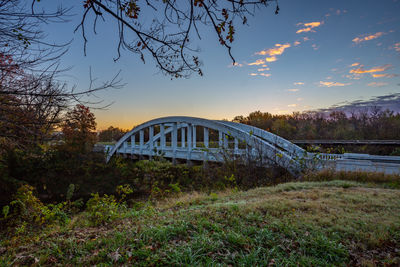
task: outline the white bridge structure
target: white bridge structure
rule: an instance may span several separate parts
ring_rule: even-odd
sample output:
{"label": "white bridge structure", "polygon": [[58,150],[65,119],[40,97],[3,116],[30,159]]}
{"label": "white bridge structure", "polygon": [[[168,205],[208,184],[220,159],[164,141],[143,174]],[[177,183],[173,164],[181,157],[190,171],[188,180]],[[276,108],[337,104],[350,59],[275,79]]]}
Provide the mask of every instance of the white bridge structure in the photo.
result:
{"label": "white bridge structure", "polygon": [[293,174],[297,174],[305,168],[325,169],[330,168],[334,170],[380,172],[391,174],[400,174],[400,157],[394,156],[376,156],[365,154],[355,154],[351,153],[339,154],[310,153],[287,140],[267,131],[248,125],[233,122],[181,116],[173,116],[151,120],[135,127],[127,133],[114,146],[106,145],[107,163],[116,154],[136,158],[147,158],[162,157],[172,159],[173,163],[178,160],[222,162],[235,159],[252,160],[263,166],[273,165],[283,167]]}

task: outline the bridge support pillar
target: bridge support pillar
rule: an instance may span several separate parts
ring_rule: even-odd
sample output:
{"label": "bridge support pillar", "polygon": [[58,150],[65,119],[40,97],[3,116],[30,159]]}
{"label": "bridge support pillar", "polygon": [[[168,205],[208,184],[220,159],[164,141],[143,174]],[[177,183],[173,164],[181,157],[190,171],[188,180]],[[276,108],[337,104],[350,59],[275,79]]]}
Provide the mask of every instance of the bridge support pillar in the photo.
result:
{"label": "bridge support pillar", "polygon": [[165,130],[164,124],[160,124],[160,142],[161,150],[164,150],[166,145]]}
{"label": "bridge support pillar", "polygon": [[154,126],[150,126],[149,129],[149,142],[150,148],[149,159],[152,159],[154,146],[154,139],[153,141],[154,133]]}
{"label": "bridge support pillar", "polygon": [[173,160],[172,158],[173,164],[176,164],[176,160],[177,146],[177,123],[173,123],[172,128],[173,126],[172,133],[172,144]]}
{"label": "bridge support pillar", "polygon": [[204,128],[203,127],[204,131],[203,137],[204,135],[204,141],[203,139],[205,150],[203,156],[203,162],[206,162],[208,158],[209,139],[209,129],[205,127]]}
{"label": "bridge support pillar", "polygon": [[184,148],[185,148],[185,144],[186,140],[184,139],[186,139],[185,132],[185,127],[181,127],[181,147]]}
{"label": "bridge support pillar", "polygon": [[140,154],[139,158],[142,159],[143,157],[142,155],[144,143],[144,131],[142,130],[140,130],[139,135],[139,156]]}
{"label": "bridge support pillar", "polygon": [[187,156],[187,164],[190,165],[191,165],[191,161],[192,145],[192,131],[193,129],[191,124],[188,124],[187,131],[188,129],[187,138],[187,151],[188,149]]}
{"label": "bridge support pillar", "polygon": [[196,126],[194,125],[192,125],[192,130],[193,134],[192,143],[193,143],[192,147],[195,148],[197,147],[196,142]]}
{"label": "bridge support pillar", "polygon": [[130,139],[131,141],[131,156],[133,157],[135,150],[135,135],[132,135]]}

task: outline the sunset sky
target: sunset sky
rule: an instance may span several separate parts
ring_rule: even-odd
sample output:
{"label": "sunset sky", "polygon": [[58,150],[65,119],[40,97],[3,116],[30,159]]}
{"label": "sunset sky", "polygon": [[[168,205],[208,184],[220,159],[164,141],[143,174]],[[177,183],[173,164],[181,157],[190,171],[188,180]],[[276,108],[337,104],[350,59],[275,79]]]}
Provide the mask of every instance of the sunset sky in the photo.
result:
{"label": "sunset sky", "polygon": [[204,77],[200,77],[195,74],[188,79],[171,79],[158,72],[149,55],[144,65],[138,56],[125,51],[119,61],[115,62],[117,41],[115,24],[100,21],[97,35],[90,34],[86,58],[83,54],[83,42],[81,34],[72,32],[80,20],[83,9],[79,3],[73,10],[76,15],[66,24],[49,25],[48,39],[59,41],[73,40],[69,51],[62,60],[62,67],[73,67],[64,78],[82,90],[88,87],[90,66],[94,75],[99,81],[111,78],[119,71],[125,85],[122,89],[99,92],[93,101],[104,100],[104,104],[114,103],[106,110],[94,110],[100,130],[111,125],[128,128],[154,118],[173,115],[182,115],[216,119],[231,119],[237,115],[245,115],[256,110],[278,114],[325,108],[347,101],[364,100],[400,92],[400,1],[390,0],[373,1],[367,0],[359,1],[279,0],[280,14],[274,15],[275,5],[255,12],[255,17],[248,20],[249,26],[241,26],[237,29],[236,38],[233,44],[233,54],[238,64],[234,67],[227,53],[219,43],[215,33],[206,29],[202,31],[202,40],[196,41],[201,51],[198,55],[203,62]]}

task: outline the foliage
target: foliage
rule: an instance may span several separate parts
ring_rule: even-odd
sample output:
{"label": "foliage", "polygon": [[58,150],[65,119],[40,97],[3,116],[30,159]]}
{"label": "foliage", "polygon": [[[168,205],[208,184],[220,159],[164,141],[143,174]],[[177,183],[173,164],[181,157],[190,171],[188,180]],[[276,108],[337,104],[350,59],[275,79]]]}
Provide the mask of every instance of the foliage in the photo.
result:
{"label": "foliage", "polygon": [[250,113],[247,117],[239,116],[235,117],[233,121],[250,125],[272,132],[289,140],[320,139],[337,139],[353,139],[358,140],[371,139],[375,140],[380,139],[392,139],[396,140],[400,138],[400,114],[392,111],[375,109],[376,110],[366,110],[353,113],[349,115],[341,111],[334,111],[330,113],[307,112],[301,113],[296,112],[291,115],[275,115],[258,111]]}
{"label": "foliage", "polygon": [[3,212],[4,218],[2,219],[7,226],[11,229],[10,232],[17,234],[24,234],[28,229],[33,230],[48,225],[56,223],[63,225],[67,224],[70,221],[65,208],[66,203],[51,204],[45,205],[33,194],[34,188],[27,184],[20,186],[10,204],[3,207]]}
{"label": "foliage", "polygon": [[106,129],[99,132],[98,139],[99,142],[116,142],[121,138],[122,138],[124,134],[128,132],[128,130],[124,130],[117,127],[116,127],[111,126]]}
{"label": "foliage", "polygon": [[65,145],[73,150],[81,153],[86,153],[91,151],[93,147],[97,140],[97,137],[95,132],[96,128],[96,123],[94,114],[90,110],[89,108],[81,104],[77,104],[74,109],[68,112],[65,116],[65,121],[62,126],[62,131],[64,135]]}
{"label": "foliage", "polygon": [[113,195],[108,196],[108,195],[101,196],[97,193],[92,194],[92,198],[88,200],[86,206],[86,210],[88,215],[88,219],[91,225],[95,226],[104,224],[109,223],[117,219],[117,218],[121,218],[122,211],[126,207],[122,204],[118,203]]}
{"label": "foliage", "polygon": [[[400,139],[400,114],[393,111],[375,108],[373,109],[367,109],[349,114],[341,111],[333,111],[329,113],[307,112],[300,113],[295,112],[291,115],[273,115],[267,112],[254,111],[247,116],[236,116],[233,121],[250,125],[263,129],[289,140],[383,140],[396,140]],[[355,153],[384,154],[396,154],[396,148],[389,147],[379,146],[349,146],[343,147],[324,147],[320,146],[319,152],[335,153],[342,153],[346,150],[350,150]]]}

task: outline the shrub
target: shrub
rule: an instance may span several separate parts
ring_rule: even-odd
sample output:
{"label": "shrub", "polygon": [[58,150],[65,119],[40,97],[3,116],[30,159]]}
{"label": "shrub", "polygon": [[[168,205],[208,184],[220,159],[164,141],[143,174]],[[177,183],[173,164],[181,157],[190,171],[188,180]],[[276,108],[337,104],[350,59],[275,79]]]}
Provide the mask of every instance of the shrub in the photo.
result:
{"label": "shrub", "polygon": [[107,195],[101,196],[97,193],[92,194],[92,198],[88,200],[86,204],[87,208],[86,210],[88,215],[88,219],[90,223],[94,226],[106,224],[111,222],[117,219],[122,217],[122,215],[126,208],[124,204],[120,204],[116,201],[115,197],[111,195]]}
{"label": "shrub", "polygon": [[4,218],[2,219],[9,228],[11,233],[22,234],[29,228],[31,230],[56,223],[63,225],[65,225],[69,220],[65,207],[66,203],[44,205],[33,193],[34,189],[31,185],[24,185],[20,186],[10,204],[3,207],[3,212]]}

